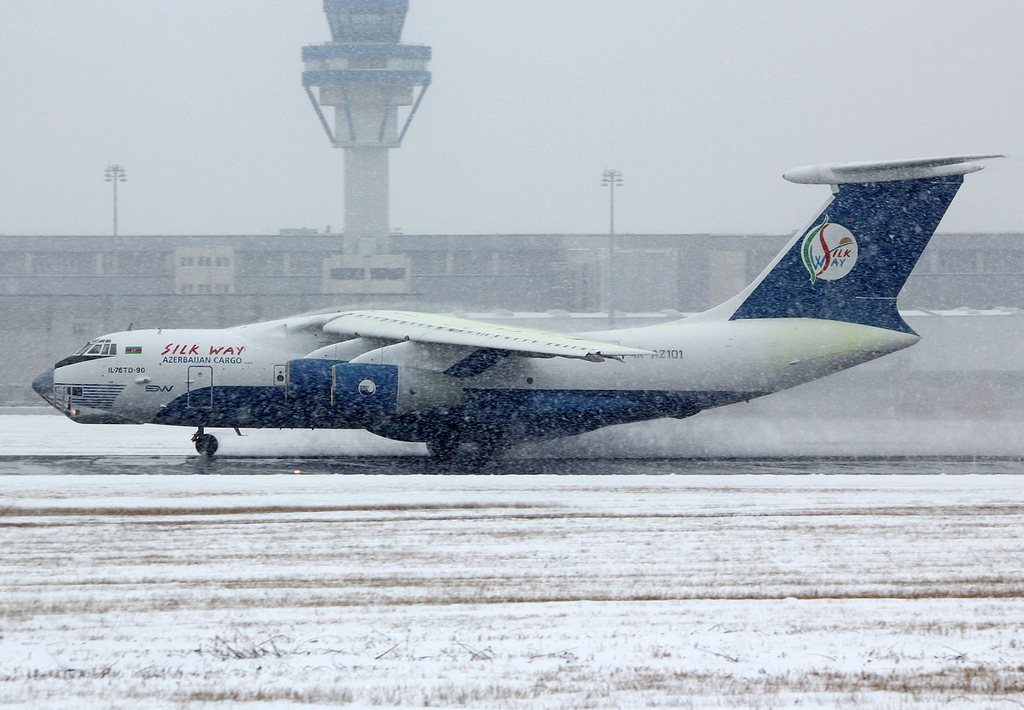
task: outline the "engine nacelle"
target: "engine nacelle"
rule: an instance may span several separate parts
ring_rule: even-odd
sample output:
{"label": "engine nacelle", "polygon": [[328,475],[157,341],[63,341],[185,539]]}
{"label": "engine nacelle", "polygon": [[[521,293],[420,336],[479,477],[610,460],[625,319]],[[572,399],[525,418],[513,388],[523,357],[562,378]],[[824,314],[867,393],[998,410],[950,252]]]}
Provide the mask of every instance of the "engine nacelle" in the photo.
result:
{"label": "engine nacelle", "polygon": [[315,358],[304,358],[287,362],[287,399],[308,412],[317,420],[343,421],[359,423],[372,422],[384,418],[448,408],[458,405],[464,399],[460,379],[439,373],[406,366],[363,364]]}

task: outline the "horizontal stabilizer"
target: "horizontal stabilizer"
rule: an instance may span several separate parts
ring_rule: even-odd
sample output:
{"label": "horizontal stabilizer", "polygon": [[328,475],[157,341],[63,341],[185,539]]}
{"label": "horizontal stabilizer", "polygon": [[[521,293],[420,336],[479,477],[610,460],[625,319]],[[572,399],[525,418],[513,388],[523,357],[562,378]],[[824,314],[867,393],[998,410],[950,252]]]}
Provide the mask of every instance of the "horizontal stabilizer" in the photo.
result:
{"label": "horizontal stabilizer", "polygon": [[615,358],[627,355],[649,354],[647,351],[612,344],[583,340],[569,336],[516,328],[445,316],[399,311],[356,311],[338,315],[322,325],[324,332],[355,337],[490,349],[543,357],[565,357],[598,362],[607,357]]}
{"label": "horizontal stabilizer", "polygon": [[963,175],[981,170],[984,166],[976,165],[973,161],[1004,157],[1000,155],[979,155],[977,156],[956,156],[906,160],[871,162],[851,162],[805,166],[788,171],[782,176],[788,181],[805,184],[833,184],[870,183]]}

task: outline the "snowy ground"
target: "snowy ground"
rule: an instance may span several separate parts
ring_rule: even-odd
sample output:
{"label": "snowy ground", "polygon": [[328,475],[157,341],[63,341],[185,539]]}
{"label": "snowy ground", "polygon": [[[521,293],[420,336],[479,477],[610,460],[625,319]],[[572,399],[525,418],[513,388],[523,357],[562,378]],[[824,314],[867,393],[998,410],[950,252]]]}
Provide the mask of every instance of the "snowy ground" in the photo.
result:
{"label": "snowy ground", "polygon": [[1024,471],[1005,475],[649,476],[1,476],[0,484],[0,704],[28,708],[97,708],[423,706],[530,708],[676,707],[1007,708],[1024,704]]}

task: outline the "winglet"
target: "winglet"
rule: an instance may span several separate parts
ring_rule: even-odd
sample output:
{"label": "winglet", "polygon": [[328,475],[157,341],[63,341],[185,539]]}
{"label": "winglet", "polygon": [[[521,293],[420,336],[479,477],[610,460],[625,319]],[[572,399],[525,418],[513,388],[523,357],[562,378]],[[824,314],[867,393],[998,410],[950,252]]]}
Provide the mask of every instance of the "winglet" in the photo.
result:
{"label": "winglet", "polygon": [[805,166],[791,170],[783,174],[783,178],[791,182],[805,184],[829,184],[872,183],[949,176],[963,175],[981,170],[983,166],[971,162],[981,160],[1006,157],[1002,155],[979,155],[975,156],[955,156],[893,161],[839,163]]}

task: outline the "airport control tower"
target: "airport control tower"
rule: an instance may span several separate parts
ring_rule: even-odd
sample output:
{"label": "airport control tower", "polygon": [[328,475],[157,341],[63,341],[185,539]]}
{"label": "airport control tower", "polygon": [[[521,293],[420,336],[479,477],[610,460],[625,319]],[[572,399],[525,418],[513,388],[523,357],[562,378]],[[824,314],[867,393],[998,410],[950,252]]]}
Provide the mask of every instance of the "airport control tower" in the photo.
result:
{"label": "airport control tower", "polygon": [[[400,44],[400,39],[409,4],[407,0],[324,0],[324,8],[333,38],[331,43],[303,47],[303,85],[334,147],[344,149],[345,256],[350,258],[388,255],[389,215],[389,150],[400,145],[431,81],[431,73],[425,69],[431,57],[431,47]],[[349,264],[335,268],[338,273],[356,279],[360,267]],[[320,106],[334,107],[333,129]],[[377,275],[384,274],[384,259],[375,259]],[[390,269],[391,276],[397,276],[397,264]],[[362,275],[369,281],[369,268]],[[318,98],[313,91],[314,87],[320,89]]]}

